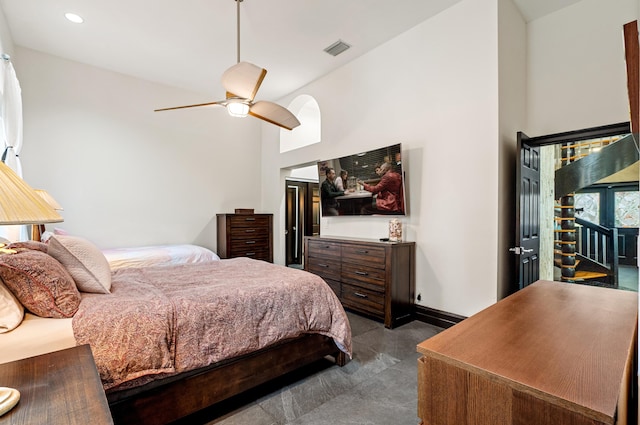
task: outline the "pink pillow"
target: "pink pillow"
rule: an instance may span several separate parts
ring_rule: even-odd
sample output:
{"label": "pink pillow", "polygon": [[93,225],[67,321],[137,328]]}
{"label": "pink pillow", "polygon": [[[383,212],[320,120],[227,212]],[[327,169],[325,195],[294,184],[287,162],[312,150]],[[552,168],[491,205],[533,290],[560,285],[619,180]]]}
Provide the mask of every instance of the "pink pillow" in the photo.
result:
{"label": "pink pillow", "polygon": [[11,254],[0,255],[0,277],[4,283],[20,302],[26,308],[34,314],[42,317],[65,318],[72,317],[78,309],[81,299],[80,294],[73,279],[64,267],[59,262],[49,255],[37,250],[26,250]]}
{"label": "pink pillow", "polygon": [[4,248],[11,249],[21,250],[24,249],[35,250],[47,253],[49,247],[45,243],[37,241],[29,240],[30,241],[15,242],[8,245]]}
{"label": "pink pillow", "polygon": [[111,286],[111,270],[105,256],[99,249],[99,248],[86,239],[74,236],[54,235],[49,239],[48,246],[48,254],[60,262],[70,274],[74,280],[79,290],[83,292],[109,294]]}

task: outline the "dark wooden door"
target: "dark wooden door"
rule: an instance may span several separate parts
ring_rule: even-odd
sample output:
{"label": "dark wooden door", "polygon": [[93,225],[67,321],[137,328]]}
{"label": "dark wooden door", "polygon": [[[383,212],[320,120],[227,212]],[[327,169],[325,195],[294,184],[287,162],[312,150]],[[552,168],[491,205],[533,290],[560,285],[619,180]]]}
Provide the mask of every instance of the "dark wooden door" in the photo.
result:
{"label": "dark wooden door", "polygon": [[307,182],[286,181],[286,213],[285,224],[286,266],[297,265],[302,266],[303,260],[303,239],[305,224],[305,203],[307,187]]}
{"label": "dark wooden door", "polygon": [[516,238],[515,245],[511,250],[515,253],[518,276],[518,290],[523,288],[539,279],[539,256],[540,206],[540,158],[538,145],[534,147],[527,144],[528,137],[523,132],[518,132],[519,163],[516,172]]}

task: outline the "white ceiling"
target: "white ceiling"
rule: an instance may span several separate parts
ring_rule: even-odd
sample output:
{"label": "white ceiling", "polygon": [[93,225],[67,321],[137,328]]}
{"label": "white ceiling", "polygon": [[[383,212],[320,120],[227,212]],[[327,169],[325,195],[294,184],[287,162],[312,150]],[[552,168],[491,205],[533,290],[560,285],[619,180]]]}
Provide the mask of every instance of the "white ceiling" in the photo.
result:
{"label": "white ceiling", "polygon": [[[232,0],[0,0],[14,43],[20,46],[144,79],[200,93],[214,100],[224,95],[219,79],[224,70],[236,63],[236,2]],[[452,0],[243,0],[240,6],[241,30],[241,59],[268,69],[268,74],[256,99],[277,99],[322,76],[460,1]],[[581,0],[513,0],[527,21],[532,20]],[[322,50],[340,38],[353,47],[337,57],[330,56]],[[72,24],[63,17],[65,12],[75,12],[85,19],[84,24]]]}

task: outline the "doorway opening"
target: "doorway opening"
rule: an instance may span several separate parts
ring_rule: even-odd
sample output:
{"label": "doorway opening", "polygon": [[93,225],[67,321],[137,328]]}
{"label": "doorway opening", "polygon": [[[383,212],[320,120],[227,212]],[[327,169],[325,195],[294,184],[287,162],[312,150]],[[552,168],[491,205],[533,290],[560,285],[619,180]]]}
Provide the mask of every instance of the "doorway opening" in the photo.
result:
{"label": "doorway opening", "polygon": [[[519,266],[519,290],[538,279],[553,280],[638,291],[638,271],[637,260],[639,203],[638,182],[638,147],[627,122],[612,125],[531,138],[519,132],[521,148],[521,170],[528,165],[527,158],[537,157],[535,181],[520,172],[518,215],[517,228],[520,239],[516,241]],[[536,155],[524,155],[535,150]],[[524,184],[532,181],[536,184]]]}
{"label": "doorway opening", "polygon": [[319,184],[317,180],[317,166],[312,166],[294,169],[289,177],[285,178],[285,262],[286,266],[300,269],[304,268],[304,236],[316,236],[320,234],[320,201]]}

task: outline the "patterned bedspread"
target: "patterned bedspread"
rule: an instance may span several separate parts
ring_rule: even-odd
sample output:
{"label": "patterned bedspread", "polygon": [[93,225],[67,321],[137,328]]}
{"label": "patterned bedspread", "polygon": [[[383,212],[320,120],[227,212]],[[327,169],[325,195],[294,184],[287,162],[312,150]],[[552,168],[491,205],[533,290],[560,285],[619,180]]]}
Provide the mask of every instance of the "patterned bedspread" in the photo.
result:
{"label": "patterned bedspread", "polygon": [[111,294],[84,294],[80,307],[73,319],[73,331],[78,344],[90,343],[105,390],[145,384],[159,375],[163,377],[201,367],[263,348],[281,340],[296,337],[306,333],[318,333],[331,337],[344,352],[351,356],[351,331],[347,317],[337,297],[321,278],[303,271],[245,258],[238,258],[205,263],[143,268],[120,269],[113,273]]}

